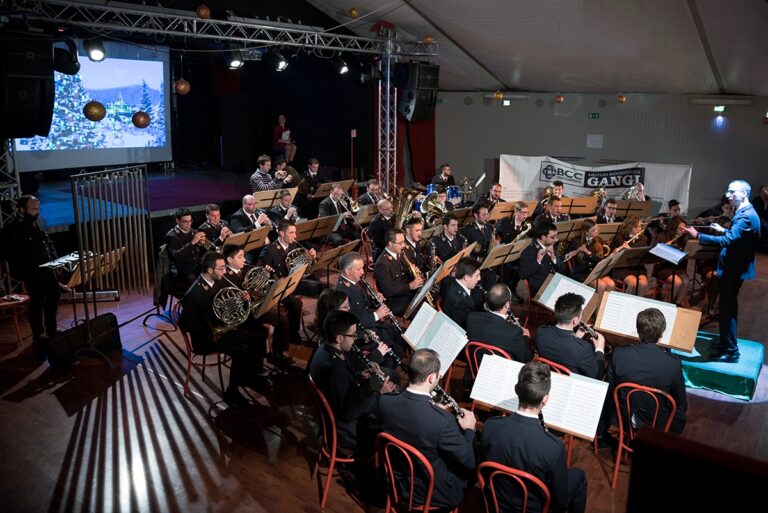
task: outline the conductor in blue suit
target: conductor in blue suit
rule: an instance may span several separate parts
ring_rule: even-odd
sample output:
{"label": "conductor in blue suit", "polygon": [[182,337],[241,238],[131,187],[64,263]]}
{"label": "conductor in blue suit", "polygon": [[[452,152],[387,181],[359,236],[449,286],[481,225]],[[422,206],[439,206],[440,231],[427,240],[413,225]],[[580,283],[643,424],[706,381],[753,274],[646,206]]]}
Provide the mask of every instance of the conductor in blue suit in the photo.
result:
{"label": "conductor in blue suit", "polygon": [[735,210],[731,225],[727,230],[716,224],[711,225],[720,235],[701,234],[693,227],[684,228],[691,236],[699,239],[702,244],[720,246],[716,273],[720,283],[719,323],[720,333],[720,346],[716,348],[712,357],[721,361],[733,363],[739,360],[737,341],[738,294],[744,280],[754,279],[756,275],[756,261],[755,256],[759,245],[760,235],[760,218],[749,200],[751,188],[747,181],[737,180],[730,183],[725,195]]}

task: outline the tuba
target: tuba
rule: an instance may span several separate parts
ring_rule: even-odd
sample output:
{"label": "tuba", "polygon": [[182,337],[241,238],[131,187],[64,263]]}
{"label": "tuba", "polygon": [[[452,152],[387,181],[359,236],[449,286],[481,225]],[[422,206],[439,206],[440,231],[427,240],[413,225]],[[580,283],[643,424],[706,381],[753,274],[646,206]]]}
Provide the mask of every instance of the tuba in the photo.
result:
{"label": "tuba", "polygon": [[425,198],[420,207],[420,211],[424,217],[424,220],[427,226],[433,226],[437,223],[439,223],[441,218],[448,212],[445,206],[437,202],[437,192],[432,192]]}
{"label": "tuba", "polygon": [[591,196],[596,198],[597,202],[596,208],[595,212],[598,213],[603,211],[604,204],[607,198],[607,190],[603,187],[598,187],[589,192]]}
{"label": "tuba", "polygon": [[410,214],[413,208],[414,203],[416,199],[421,193],[417,190],[402,188],[400,188],[398,192],[398,202],[397,209],[394,214],[395,220],[393,224],[393,228],[402,229],[406,219]]}

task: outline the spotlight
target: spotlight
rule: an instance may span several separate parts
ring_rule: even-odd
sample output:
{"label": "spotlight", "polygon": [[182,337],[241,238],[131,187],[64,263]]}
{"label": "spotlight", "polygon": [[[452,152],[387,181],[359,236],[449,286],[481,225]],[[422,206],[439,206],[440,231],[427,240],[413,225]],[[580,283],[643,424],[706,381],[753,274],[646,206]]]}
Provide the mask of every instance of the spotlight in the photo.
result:
{"label": "spotlight", "polygon": [[344,74],[348,72],[349,68],[347,64],[340,54],[331,61],[339,73],[340,74]]}
{"label": "spotlight", "polygon": [[103,43],[100,39],[92,39],[88,40],[83,40],[83,47],[89,59],[93,62],[100,62],[105,59],[106,55]]}
{"label": "spotlight", "polygon": [[229,56],[229,69],[238,69],[242,67],[244,63],[240,52],[231,52]]}
{"label": "spotlight", "polygon": [[268,57],[268,62],[275,67],[276,71],[280,72],[285,70],[289,64],[287,60],[277,49],[274,49],[269,52]]}
{"label": "spotlight", "polygon": [[725,105],[715,105],[713,108],[714,112],[717,113],[722,113],[726,111],[726,109]]}
{"label": "spotlight", "polygon": [[716,127],[720,128],[724,126],[725,124],[725,118],[723,115],[719,115],[715,117],[715,123]]}

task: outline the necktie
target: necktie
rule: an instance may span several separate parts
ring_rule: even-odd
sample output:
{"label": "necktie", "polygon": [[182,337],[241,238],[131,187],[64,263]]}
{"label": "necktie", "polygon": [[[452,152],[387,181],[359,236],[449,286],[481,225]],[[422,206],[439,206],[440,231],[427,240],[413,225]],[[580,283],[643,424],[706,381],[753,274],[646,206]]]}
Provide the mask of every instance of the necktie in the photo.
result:
{"label": "necktie", "polygon": [[255,215],[256,214],[249,214],[251,220],[254,225],[258,224],[257,223],[257,219]]}

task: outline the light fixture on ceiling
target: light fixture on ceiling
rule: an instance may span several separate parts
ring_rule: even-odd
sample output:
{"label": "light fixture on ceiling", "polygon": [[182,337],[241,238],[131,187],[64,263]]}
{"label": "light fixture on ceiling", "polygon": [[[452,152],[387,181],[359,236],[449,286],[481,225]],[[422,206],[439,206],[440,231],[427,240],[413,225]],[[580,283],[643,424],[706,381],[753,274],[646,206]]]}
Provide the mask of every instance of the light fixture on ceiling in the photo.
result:
{"label": "light fixture on ceiling", "polygon": [[616,99],[619,104],[623,104],[627,102],[627,96],[622,94],[618,94],[620,95],[617,95]]}
{"label": "light fixture on ceiling", "polygon": [[340,75],[341,74],[345,74],[349,71],[349,67],[341,55],[337,55],[332,61],[332,63]]}
{"label": "light fixture on ceiling", "polygon": [[228,54],[228,59],[229,69],[240,69],[244,64],[244,59],[239,51],[233,51]]}
{"label": "light fixture on ceiling", "polygon": [[285,70],[289,64],[288,61],[281,53],[277,48],[273,48],[268,54],[268,62],[275,67],[276,71],[280,72]]}
{"label": "light fixture on ceiling", "polygon": [[100,62],[105,59],[106,55],[103,43],[100,39],[92,39],[88,40],[83,40],[83,47],[89,59],[93,62]]}
{"label": "light fixture on ceiling", "polygon": [[554,98],[555,103],[560,104],[564,103],[565,99],[566,98],[562,95],[556,95]]}
{"label": "light fixture on ceiling", "polygon": [[524,94],[512,93],[499,91],[488,92],[483,94],[483,98],[486,99],[496,100],[500,101],[505,100],[510,100],[525,101],[529,99],[528,95]]}
{"label": "light fixture on ceiling", "polygon": [[701,105],[718,105],[741,106],[748,106],[754,104],[754,98],[747,96],[723,95],[689,95],[688,97],[689,103]]}
{"label": "light fixture on ceiling", "polygon": [[713,107],[713,111],[716,113],[724,113],[726,110],[726,106],[724,105],[716,105]]}

